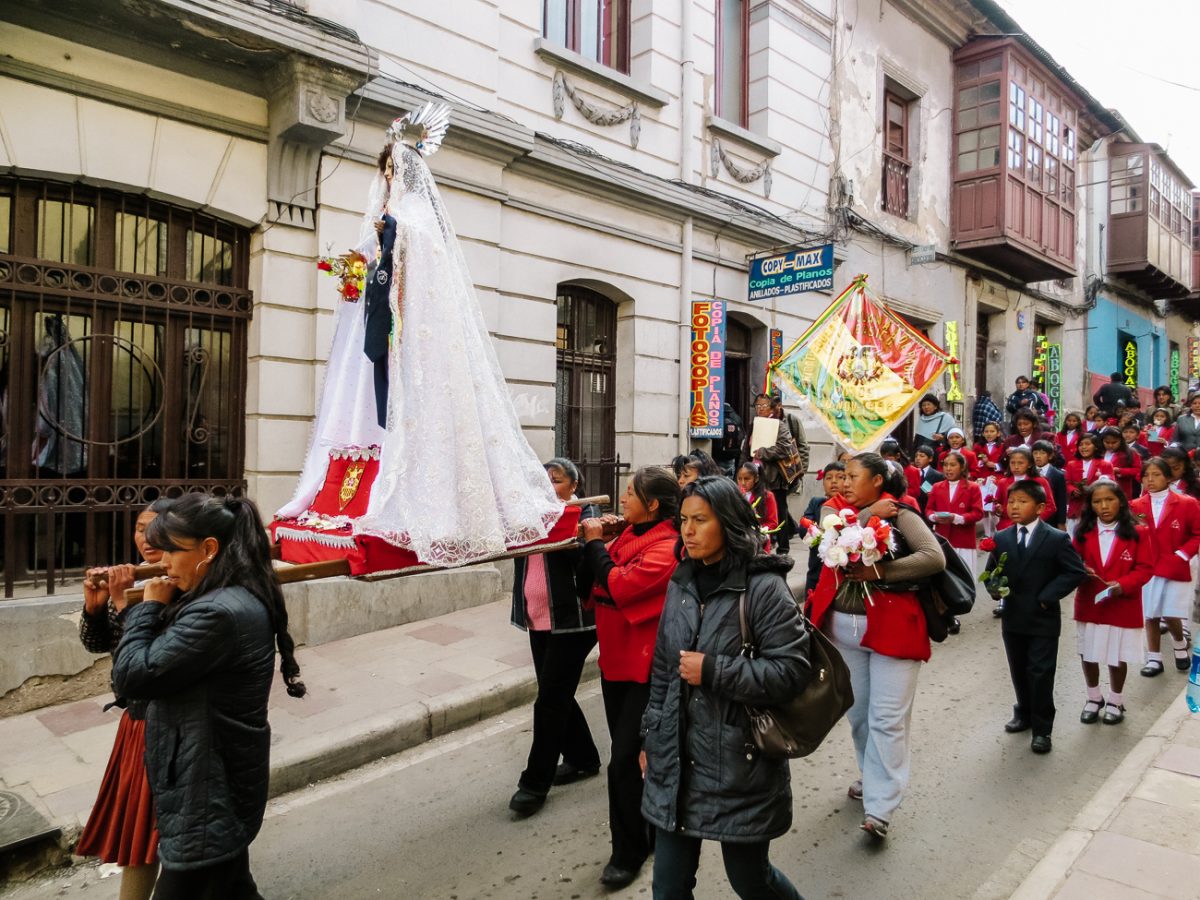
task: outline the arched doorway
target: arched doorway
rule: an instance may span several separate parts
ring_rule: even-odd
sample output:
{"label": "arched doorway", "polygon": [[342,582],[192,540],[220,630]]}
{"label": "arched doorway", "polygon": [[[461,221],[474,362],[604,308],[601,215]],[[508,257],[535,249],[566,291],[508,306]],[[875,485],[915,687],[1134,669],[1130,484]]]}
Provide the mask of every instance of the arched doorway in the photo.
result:
{"label": "arched doorway", "polygon": [[140,196],[49,181],[0,177],[0,506],[5,594],[11,597],[16,580],[45,578],[50,593],[56,576],[92,565],[133,560],[133,519],[150,501],[196,489],[235,494],[244,490],[246,343],[253,298],[248,290],[249,236],[247,230]]}
{"label": "arched doorway", "polygon": [[590,494],[608,493],[615,501],[620,463],[616,453],[615,408],[616,403],[615,382],[617,305],[596,291],[582,286],[563,284],[557,289],[557,353],[555,428],[556,455],[567,457],[578,463],[584,476],[585,490]]}

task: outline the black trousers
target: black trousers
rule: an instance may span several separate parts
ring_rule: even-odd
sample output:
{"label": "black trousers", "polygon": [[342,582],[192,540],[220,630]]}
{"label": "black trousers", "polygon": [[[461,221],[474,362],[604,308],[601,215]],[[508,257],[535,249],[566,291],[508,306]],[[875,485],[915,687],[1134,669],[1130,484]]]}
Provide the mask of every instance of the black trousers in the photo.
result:
{"label": "black trousers", "polygon": [[1003,631],[1003,638],[1010,674],[1016,696],[1014,714],[1016,718],[1030,722],[1034,736],[1051,736],[1056,709],[1053,696],[1057,662],[1059,636],[1032,635]]}
{"label": "black trousers", "polygon": [[529,638],[538,687],[533,713],[533,737],[526,768],[519,778],[519,786],[544,795],[550,789],[559,759],[580,769],[599,769],[600,758],[585,717],[575,698],[585,659],[597,642],[595,630],[557,634],[530,630]]}
{"label": "black trousers", "polygon": [[779,524],[778,530],[772,537],[774,545],[778,548],[779,552],[784,553],[788,552],[790,548],[790,540],[795,532],[795,522],[790,513],[788,506],[789,490],[785,488],[771,491],[776,501]]}
{"label": "black trousers", "polygon": [[153,893],[153,900],[263,900],[250,873],[248,849],[231,859],[211,866],[182,870],[162,868]]}
{"label": "black trousers", "polygon": [[[769,841],[752,843],[721,842],[721,848],[726,875],[734,894],[743,900],[803,900],[794,885],[769,862]],[[658,829],[656,835],[652,896],[655,900],[692,900],[702,845],[702,839]]]}
{"label": "black trousers", "polygon": [[648,683],[609,681],[602,678],[602,690],[606,716],[612,744],[607,772],[610,826],[612,841],[611,863],[623,869],[638,870],[651,852],[650,828],[641,815],[643,781],[639,760],[641,745],[640,729],[642,717],[648,702],[650,687]]}

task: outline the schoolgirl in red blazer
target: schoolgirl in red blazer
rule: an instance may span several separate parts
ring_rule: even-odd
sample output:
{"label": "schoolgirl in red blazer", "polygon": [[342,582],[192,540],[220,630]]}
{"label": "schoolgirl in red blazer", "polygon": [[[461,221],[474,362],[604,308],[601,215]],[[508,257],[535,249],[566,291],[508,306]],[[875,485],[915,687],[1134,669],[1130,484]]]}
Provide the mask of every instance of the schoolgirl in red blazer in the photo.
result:
{"label": "schoolgirl in red blazer", "polygon": [[921,496],[922,475],[920,470],[912,464],[910,459],[900,446],[899,442],[892,439],[887,439],[882,442],[879,448],[879,455],[901,467],[907,483],[907,493],[916,499]]}
{"label": "schoolgirl in red blazer", "polygon": [[1194,462],[1187,452],[1177,447],[1166,447],[1159,456],[1168,464],[1171,474],[1171,489],[1196,499],[1200,500],[1200,476],[1197,472]]}
{"label": "schoolgirl in red blazer", "polygon": [[1099,433],[1104,449],[1103,457],[1113,466],[1115,479],[1127,497],[1134,496],[1134,483],[1142,474],[1142,462],[1140,456],[1129,448],[1120,430],[1114,427],[1106,427]]}
{"label": "schoolgirl in red blazer", "polygon": [[1010,448],[1023,446],[1030,447],[1038,440],[1045,440],[1055,443],[1056,439],[1054,434],[1042,430],[1040,421],[1037,414],[1026,408],[1017,411],[1013,418],[1013,433],[1004,442],[1005,448]]}
{"label": "schoolgirl in red blazer", "polygon": [[1027,479],[1041,485],[1047,497],[1040,518],[1044,522],[1049,522],[1053,519],[1056,509],[1049,483],[1042,476],[1028,474],[1034,471],[1034,464],[1032,453],[1024,447],[1015,447],[1008,450],[1007,459],[1010,475],[999,480],[993,508],[998,517],[996,532],[1009,527],[1013,524],[1008,515],[1007,506],[1008,490],[1015,481]]}
{"label": "schoolgirl in red blazer", "polygon": [[962,455],[966,463],[966,470],[963,475],[964,478],[973,478],[977,463],[977,457],[975,452],[966,446],[965,433],[959,428],[952,428],[947,434],[948,449],[941,450],[938,455],[937,464],[940,471],[944,460],[948,452],[957,452]]}
{"label": "schoolgirl in red blazer", "polygon": [[1055,442],[1063,459],[1068,462],[1075,458],[1079,438],[1088,432],[1084,427],[1081,414],[1076,412],[1069,412],[1064,417],[1062,429],[1055,436]]}
{"label": "schoolgirl in red blazer", "polygon": [[588,519],[583,523],[584,559],[576,582],[583,591],[590,585],[590,598],[595,607],[596,627],[600,653],[601,687],[611,740],[610,762],[608,768],[609,817],[612,843],[611,865],[626,872],[639,870],[652,849],[640,812],[642,788],[640,722],[647,704],[653,652],[668,585],[679,561],[676,522],[681,492],[671,471],[649,466],[635,472],[621,501],[628,527],[607,546],[602,542],[602,520]]}
{"label": "schoolgirl in red blazer", "polygon": [[974,448],[976,463],[971,475],[980,482],[990,477],[997,477],[1002,474],[1005,450],[1000,427],[995,423],[988,423],[983,429],[982,440],[976,442]]}
{"label": "schoolgirl in red blazer", "polygon": [[1142,676],[1154,677],[1162,672],[1160,620],[1164,621],[1172,637],[1175,662],[1178,669],[1185,670],[1189,667],[1189,650],[1183,636],[1183,620],[1189,619],[1193,595],[1191,583],[1191,561],[1200,549],[1200,502],[1170,489],[1170,468],[1163,459],[1155,457],[1146,462],[1143,475],[1144,494],[1132,502],[1131,507],[1151,531],[1155,549],[1154,575],[1145,588],[1143,601],[1148,661],[1141,671]]}
{"label": "schoolgirl in red blazer", "polygon": [[953,548],[974,551],[976,547],[975,526],[983,517],[982,495],[979,486],[965,478],[966,464],[962,453],[951,451],[943,461],[943,471],[947,480],[934,484],[926,505],[926,516],[933,525],[936,532],[942,535]]}
{"label": "schoolgirl in red blazer", "polygon": [[772,492],[765,487],[760,464],[753,460],[749,460],[738,469],[736,480],[739,488],[754,512],[761,531],[766,539],[764,553],[771,553],[771,536],[779,529],[779,522],[777,502]]}
{"label": "schoolgirl in red blazer", "polygon": [[1102,458],[1102,445],[1098,437],[1090,433],[1082,436],[1077,443],[1078,457],[1068,461],[1065,472],[1068,494],[1067,518],[1068,522],[1068,532],[1072,533],[1085,505],[1084,494],[1086,488],[1100,478],[1115,479],[1111,463]]}
{"label": "schoolgirl in red blazer", "polygon": [[[1102,479],[1086,488],[1085,501],[1074,541],[1089,576],[1077,589],[1074,613],[1087,697],[1080,719],[1085,725],[1096,722],[1103,707],[1103,722],[1114,726],[1123,720],[1125,712],[1123,690],[1130,663],[1136,663],[1142,651],[1143,589],[1153,575],[1156,555],[1150,527],[1137,525],[1129,501],[1114,480]],[[1106,701],[1099,687],[1100,665],[1108,667],[1110,691]]]}
{"label": "schoolgirl in red blazer", "polygon": [[1174,439],[1175,428],[1171,423],[1171,416],[1170,411],[1160,408],[1153,411],[1150,424],[1141,433],[1140,441],[1149,449],[1152,456],[1160,456],[1166,448]]}

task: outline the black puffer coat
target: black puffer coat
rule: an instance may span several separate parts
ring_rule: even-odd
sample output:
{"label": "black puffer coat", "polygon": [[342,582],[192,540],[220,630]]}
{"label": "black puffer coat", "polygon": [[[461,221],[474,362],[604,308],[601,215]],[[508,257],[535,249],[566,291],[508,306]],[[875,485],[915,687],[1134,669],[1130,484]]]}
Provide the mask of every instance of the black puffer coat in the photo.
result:
{"label": "black puffer coat", "polygon": [[[745,569],[734,569],[709,597],[702,613],[694,581],[695,562],[681,562],[669,585],[655,648],[650,699],[642,724],[647,762],[642,813],[654,826],[716,841],[751,842],[769,840],[786,833],[792,822],[789,761],[763,758],[753,743],[744,704],[772,706],[801,692],[809,677],[808,635],[803,629],[797,606],[784,578],[793,561],[785,557],[759,556]],[[695,650],[705,654],[701,685],[692,689],[678,675],[680,650]],[[741,656],[738,598],[746,590],[747,620],[761,655],[753,660]]]}
{"label": "black puffer coat", "polygon": [[259,831],[266,806],[269,771],[270,731],[267,720],[268,697],[273,675],[275,653],[273,628],[265,605],[244,589],[236,586],[182,601],[177,609],[146,602],[129,608],[124,617],[124,633],[114,656],[113,683],[119,695],[149,701],[146,717],[146,767],[155,801],[161,863],[168,869],[187,869],[222,862],[245,850]]}

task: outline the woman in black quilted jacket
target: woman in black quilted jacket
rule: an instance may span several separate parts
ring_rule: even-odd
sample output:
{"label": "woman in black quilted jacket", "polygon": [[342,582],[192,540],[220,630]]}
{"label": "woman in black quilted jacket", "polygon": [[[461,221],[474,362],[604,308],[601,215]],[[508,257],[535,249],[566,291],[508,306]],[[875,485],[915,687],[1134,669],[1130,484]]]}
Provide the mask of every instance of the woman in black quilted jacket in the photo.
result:
{"label": "woman in black quilted jacket", "polygon": [[[703,839],[719,841],[732,892],[743,898],[773,897],[800,900],[795,886],[769,862],[769,842],[787,832],[793,819],[788,760],[763,757],[754,743],[745,704],[768,707],[782,703],[802,690],[809,676],[808,636],[784,577],[793,564],[789,558],[762,554],[762,539],[753,512],[732,482],[724,477],[702,478],[685,489],[680,515],[680,532],[685,554],[669,584],[654,654],[650,698],[644,717],[645,778],[642,812],[656,830],[653,894],[655,900],[691,899]],[[752,659],[742,655],[738,603],[745,594],[747,624],[759,653]]]}
{"label": "woman in black quilted jacket", "polygon": [[248,848],[260,829],[267,799],[270,740],[267,710],[277,644],[282,658],[281,669],[289,695],[304,696],[281,591],[272,573],[269,544],[256,507],[250,500],[188,494],[152,522],[145,535],[150,545],[161,550],[168,575],[145,585],[145,600],[122,613],[124,634],[114,656],[113,682],[118,695],[146,702],[146,763],[158,820],[161,872],[154,896],[158,900],[184,898],[232,900],[260,897],[249,869]]}

